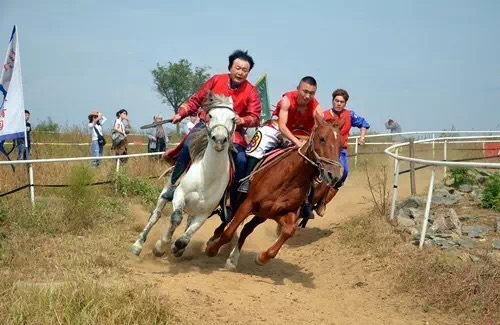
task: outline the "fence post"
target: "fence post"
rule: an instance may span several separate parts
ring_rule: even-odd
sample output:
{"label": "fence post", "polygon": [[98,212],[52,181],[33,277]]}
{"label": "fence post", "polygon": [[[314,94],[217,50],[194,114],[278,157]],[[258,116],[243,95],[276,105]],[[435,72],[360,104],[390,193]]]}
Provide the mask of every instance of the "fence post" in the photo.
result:
{"label": "fence post", "polygon": [[28,169],[29,167],[29,178],[30,192],[30,196],[32,205],[35,205],[35,201],[34,184],[34,180],[33,167],[31,163],[30,162]]}
{"label": "fence post", "polygon": [[120,168],[120,159],[117,159],[116,162],[116,170],[115,168],[116,173],[118,173]]}
{"label": "fence post", "polygon": [[[414,196],[416,195],[416,186],[415,167],[415,163],[412,161],[410,161],[410,181],[411,195]],[[410,158],[414,158],[415,156],[415,148],[414,139],[413,137],[409,139],[409,154]]]}
{"label": "fence post", "polygon": [[433,167],[429,186],[425,211],[424,220],[422,227],[420,239],[419,248],[422,249],[425,239],[426,230],[428,222],[430,212],[430,208],[432,199],[432,195],[433,191],[435,174],[435,167]]}
{"label": "fence post", "polygon": [[358,154],[359,138],[360,137],[356,137],[355,142],[355,155],[354,159],[355,163],[355,166],[357,166]]}
{"label": "fence post", "polygon": [[433,138],[432,145],[432,155],[434,161],[435,158],[435,140],[434,142],[435,137],[435,133],[432,133],[432,140]]}
{"label": "fence post", "polygon": [[[447,146],[448,140],[444,140],[444,147],[443,160],[446,161],[447,161]],[[446,177],[447,170],[447,166],[445,164],[444,169],[444,177]]]}
{"label": "fence post", "polygon": [[[393,192],[391,206],[391,211],[389,220],[393,221],[395,212],[397,195],[398,191],[399,169],[399,159],[396,158],[395,161],[394,173],[393,188]],[[397,156],[397,151],[396,154]]]}

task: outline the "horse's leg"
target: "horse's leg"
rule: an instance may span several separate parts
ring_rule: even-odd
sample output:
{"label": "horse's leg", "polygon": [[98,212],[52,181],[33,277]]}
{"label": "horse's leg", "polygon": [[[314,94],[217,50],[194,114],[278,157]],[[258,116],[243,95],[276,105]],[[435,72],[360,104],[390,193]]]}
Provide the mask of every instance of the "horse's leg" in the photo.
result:
{"label": "horse's leg", "polygon": [[257,255],[255,262],[259,265],[263,265],[267,263],[271,259],[275,257],[285,242],[291,237],[292,237],[295,232],[297,227],[295,224],[296,217],[296,213],[291,212],[286,215],[280,219],[280,222],[283,223],[281,234],[279,237],[268,250]]}
{"label": "horse's leg", "polygon": [[234,234],[239,226],[251,212],[252,204],[250,200],[246,199],[241,205],[237,211],[235,216],[229,224],[229,225],[222,233],[218,239],[208,243],[205,251],[207,255],[211,257],[216,256],[220,248],[231,240]]}
{"label": "horse's leg", "polygon": [[241,250],[244,243],[246,239],[253,231],[256,227],[268,219],[254,216],[251,221],[245,224],[240,234],[239,240],[237,245],[233,249],[229,257],[226,262],[226,268],[231,269],[236,269],[240,255]]}
{"label": "horse's leg", "polygon": [[130,247],[131,252],[136,255],[139,256],[142,250],[144,244],[151,229],[157,222],[161,217],[161,213],[167,202],[163,197],[162,199],[162,194],[166,191],[167,187],[165,187],[162,192],[158,198],[156,206],[149,217],[148,222],[144,229],[140,234],[139,237],[134,244]]}
{"label": "horse's leg", "polygon": [[216,228],[212,237],[207,241],[207,245],[209,245],[214,241],[218,239],[221,235],[225,228],[228,223],[224,222],[220,222],[222,223]]}
{"label": "horse's leg", "polygon": [[167,248],[172,241],[172,237],[176,229],[182,221],[182,213],[184,206],[184,194],[182,189],[177,189],[176,193],[172,202],[173,206],[173,211],[171,215],[170,221],[170,227],[160,240],[157,241],[153,249],[153,254],[158,257],[163,256]]}
{"label": "horse's leg", "polygon": [[337,194],[338,190],[333,188],[327,187],[327,189],[326,193],[319,201],[315,210],[319,216],[323,216],[325,212],[327,203],[329,203],[334,197]]}
{"label": "horse's leg", "polygon": [[172,252],[176,257],[181,257],[186,247],[190,241],[195,232],[201,227],[208,218],[207,214],[200,216],[193,216],[191,221],[185,232],[174,242],[171,248]]}

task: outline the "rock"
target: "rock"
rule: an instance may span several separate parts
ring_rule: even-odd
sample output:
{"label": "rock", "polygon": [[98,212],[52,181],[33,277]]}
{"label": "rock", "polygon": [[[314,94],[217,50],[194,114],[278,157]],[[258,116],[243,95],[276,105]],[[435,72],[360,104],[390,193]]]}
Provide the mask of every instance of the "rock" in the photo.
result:
{"label": "rock", "polygon": [[470,254],[469,255],[469,256],[472,262],[475,262],[473,263],[480,261],[480,258],[474,255]]}
{"label": "rock", "polygon": [[473,188],[472,189],[472,185],[468,184],[461,184],[458,189],[459,191],[464,193],[468,193],[472,192]]}
{"label": "rock", "polygon": [[410,227],[415,226],[415,221],[408,217],[399,217],[399,215],[397,220],[399,225],[403,227]]}
{"label": "rock", "polygon": [[436,188],[433,192],[433,197],[448,197],[450,194],[450,192],[445,188]]}
{"label": "rock", "polygon": [[401,209],[408,208],[406,209],[413,208],[419,208],[424,206],[423,201],[420,197],[416,196],[411,196],[411,197],[402,202],[398,205],[398,208]]}
{"label": "rock", "polygon": [[447,215],[446,221],[448,228],[449,229],[460,235],[462,234],[462,225],[456,212],[453,208],[450,208]]}
{"label": "rock", "polygon": [[431,229],[435,232],[445,232],[448,230],[448,226],[444,217],[445,216],[439,215],[433,222]]}
{"label": "rock", "polygon": [[500,233],[500,217],[496,217],[496,232],[499,233]]}
{"label": "rock", "polygon": [[463,226],[462,228],[462,232],[471,238],[482,238],[487,234],[488,234],[491,229],[490,227],[483,225],[474,225],[472,226]]}
{"label": "rock", "polygon": [[436,189],[433,193],[432,199],[432,203],[446,205],[452,205],[459,201],[459,197],[455,194],[451,194],[446,188],[438,188],[440,189]]}
{"label": "rock", "polygon": [[461,215],[460,217],[459,215],[459,220],[462,221],[466,221],[476,219],[479,217],[472,215]]}
{"label": "rock", "polygon": [[409,216],[415,219],[423,219],[424,217],[425,211],[423,209],[413,208],[409,208]]}
{"label": "rock", "polygon": [[453,238],[453,235],[450,233],[439,233],[441,234],[436,234],[435,237],[447,239]]}
{"label": "rock", "polygon": [[411,235],[415,237],[416,235],[418,239],[420,235],[420,231],[417,228],[413,227],[411,227],[409,228],[408,229]]}
{"label": "rock", "polygon": [[485,183],[487,178],[485,176],[481,175],[476,175],[475,180],[478,184],[483,184]]}
{"label": "rock", "polygon": [[455,192],[455,188],[451,187],[444,187],[444,189],[448,191],[449,194],[454,194]]}
{"label": "rock", "polygon": [[475,189],[477,190],[473,190],[470,194],[471,197],[477,200],[480,200],[482,195],[482,193],[481,189]]}
{"label": "rock", "polygon": [[493,248],[499,250],[500,250],[500,239],[495,239],[494,241],[493,239],[492,246]]}
{"label": "rock", "polygon": [[473,240],[469,238],[465,237],[466,238],[460,238],[456,240],[455,240],[458,245],[465,248],[473,248],[476,246],[476,242]]}
{"label": "rock", "polygon": [[403,208],[398,210],[396,215],[397,219],[402,218],[406,218],[410,217],[410,213],[408,208]]}
{"label": "rock", "polygon": [[449,249],[451,248],[456,244],[452,241],[450,241],[444,238],[442,238],[435,236],[432,240],[434,246],[440,247],[443,249]]}

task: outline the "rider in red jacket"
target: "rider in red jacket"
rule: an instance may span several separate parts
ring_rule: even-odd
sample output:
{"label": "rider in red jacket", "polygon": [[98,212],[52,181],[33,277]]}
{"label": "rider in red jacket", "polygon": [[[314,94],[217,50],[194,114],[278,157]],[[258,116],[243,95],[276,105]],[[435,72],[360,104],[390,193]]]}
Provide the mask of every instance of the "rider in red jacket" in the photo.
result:
{"label": "rider in red jacket", "polygon": [[171,201],[176,187],[176,183],[187,167],[190,160],[189,150],[190,136],[193,132],[197,132],[204,125],[206,118],[206,112],[199,109],[211,90],[213,93],[232,97],[235,115],[236,129],[233,135],[233,141],[236,152],[232,152],[235,165],[235,176],[231,188],[231,201],[236,202],[232,199],[237,195],[237,188],[239,181],[245,173],[246,163],[245,147],[247,146],[245,135],[246,128],[258,126],[260,122],[261,108],[260,98],[256,87],[247,80],[248,75],[254,65],[253,58],[245,51],[237,50],[229,56],[229,74],[218,74],[213,76],[207,81],[202,86],[188,101],[180,106],[179,113],[172,117],[172,122],[177,123],[186,117],[197,113],[201,121],[194,126],[183,142],[181,150],[171,150],[166,153],[167,158],[175,159],[175,166],[172,173],[170,186],[163,196],[167,200]]}

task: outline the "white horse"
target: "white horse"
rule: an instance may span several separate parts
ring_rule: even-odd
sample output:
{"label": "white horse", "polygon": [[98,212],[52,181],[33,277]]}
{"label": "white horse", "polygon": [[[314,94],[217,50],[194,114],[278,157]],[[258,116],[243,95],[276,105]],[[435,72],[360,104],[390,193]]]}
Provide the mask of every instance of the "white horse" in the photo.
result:
{"label": "white horse", "polygon": [[[170,227],[161,239],[156,242],[153,252],[156,256],[162,256],[172,240],[173,233],[182,220],[184,210],[188,215],[188,220],[186,230],[171,246],[172,253],[178,257],[182,255],[193,235],[213,213],[221,200],[230,180],[230,157],[229,149],[235,127],[235,116],[232,98],[221,95],[216,95],[209,93],[208,104],[204,107],[207,111],[208,121],[203,129],[194,134],[190,144],[191,164],[176,190],[172,201],[173,209]],[[161,216],[161,212],[167,202],[161,195],[168,190],[166,185],[159,196],[157,204],[150,217],[148,223],[136,242],[132,245],[131,250],[135,255],[139,255],[150,230]]]}

